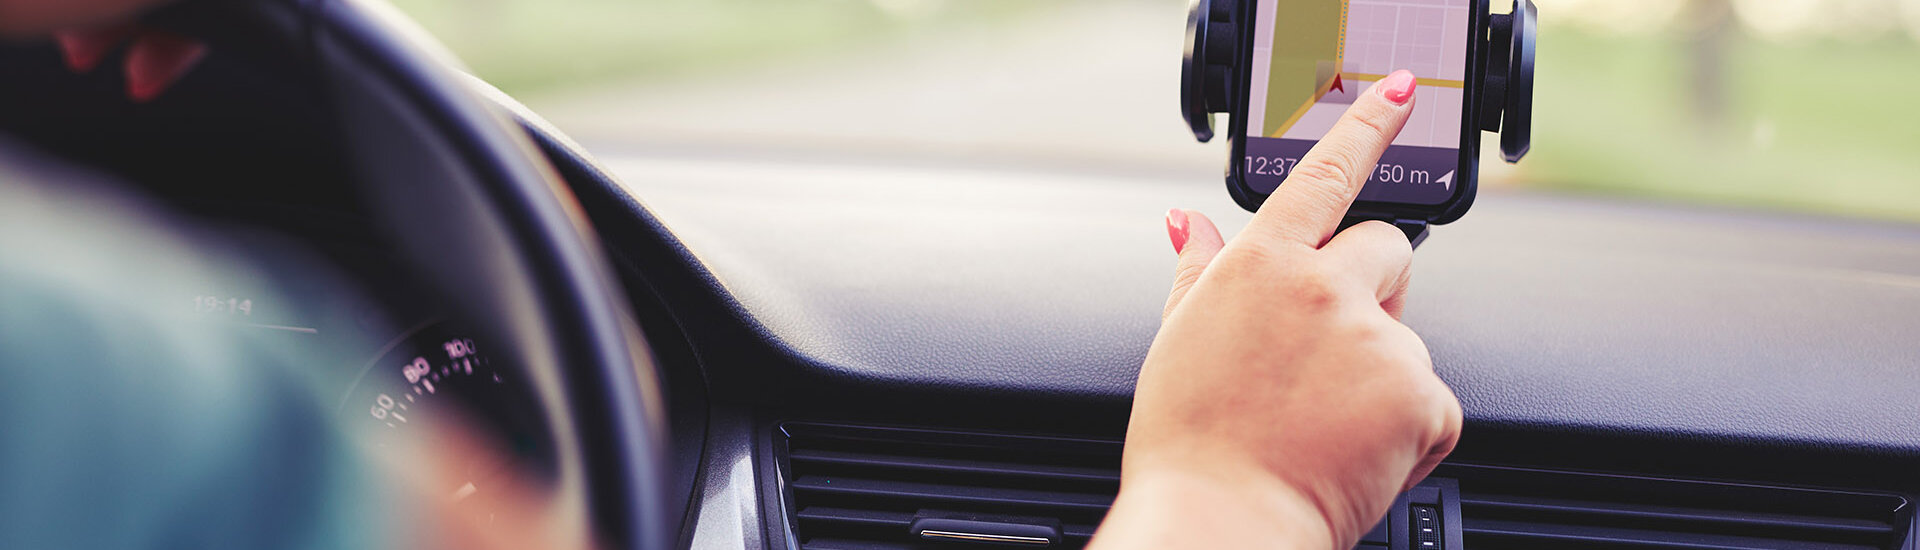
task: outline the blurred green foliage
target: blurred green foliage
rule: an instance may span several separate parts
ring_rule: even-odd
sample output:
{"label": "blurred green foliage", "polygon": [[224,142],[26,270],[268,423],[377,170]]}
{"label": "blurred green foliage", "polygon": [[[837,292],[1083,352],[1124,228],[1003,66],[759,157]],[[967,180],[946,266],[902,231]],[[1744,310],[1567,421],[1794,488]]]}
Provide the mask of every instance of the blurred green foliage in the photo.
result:
{"label": "blurred green foliage", "polygon": [[815,1],[763,0],[394,0],[394,4],[417,21],[463,59],[475,73],[512,94],[609,79],[670,76],[711,67],[776,60],[789,56],[881,43],[885,37],[924,26],[1006,16],[1030,7],[1032,2],[1013,0],[968,0],[960,3],[934,0],[837,0]]}
{"label": "blurred green foliage", "polygon": [[[1732,35],[1722,58],[1723,94],[1697,98],[1688,40],[1679,34],[1593,35],[1551,27],[1540,48],[1533,154],[1520,166],[1520,185],[1907,220],[1920,220],[1920,107],[1914,106],[1914,90],[1920,90],[1920,46],[1902,37],[1862,43],[1826,41],[1775,43]],[[1703,113],[1703,100],[1724,110],[1718,121]]]}

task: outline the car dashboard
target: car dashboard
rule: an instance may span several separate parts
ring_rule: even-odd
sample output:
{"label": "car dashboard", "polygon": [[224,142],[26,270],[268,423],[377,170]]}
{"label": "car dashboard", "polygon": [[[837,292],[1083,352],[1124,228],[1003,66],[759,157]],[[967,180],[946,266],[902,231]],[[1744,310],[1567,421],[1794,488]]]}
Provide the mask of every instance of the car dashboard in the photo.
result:
{"label": "car dashboard", "polygon": [[[686,269],[657,288],[698,351],[713,400],[701,492],[691,523],[694,548],[932,548],[912,527],[960,512],[1055,529],[1051,547],[1081,546],[1116,488],[1119,445],[1135,375],[1155,331],[1174,262],[1156,221],[1169,205],[1208,211],[1229,234],[1248,220],[1215,186],[1179,179],[950,165],[904,165],[814,158],[760,160],[601,154],[604,180],[577,188],[597,219],[639,212],[662,242],[620,244],[621,225],[608,229],[613,248],[677,256]],[[1911,226],[1516,192],[1492,192],[1460,223],[1440,228],[1418,252],[1405,321],[1429,344],[1438,372],[1461,399],[1467,423],[1461,446],[1431,482],[1405,496],[1362,548],[1912,548],[1912,473],[1920,452],[1914,334],[1920,319],[1920,231]],[[1435,514],[1449,538],[1421,545],[1422,513]]]}

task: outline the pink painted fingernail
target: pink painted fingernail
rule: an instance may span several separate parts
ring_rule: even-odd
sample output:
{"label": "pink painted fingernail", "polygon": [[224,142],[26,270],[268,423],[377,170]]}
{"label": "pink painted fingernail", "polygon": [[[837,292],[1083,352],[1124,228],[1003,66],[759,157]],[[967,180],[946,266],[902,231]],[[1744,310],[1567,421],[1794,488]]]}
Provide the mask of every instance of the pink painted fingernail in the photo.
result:
{"label": "pink painted fingernail", "polygon": [[55,38],[63,52],[65,61],[70,70],[77,73],[90,72],[116,47],[133,35],[135,29],[129,25],[120,25],[111,27],[96,29],[62,31],[55,33]]}
{"label": "pink painted fingernail", "polygon": [[138,103],[145,103],[157,98],[163,91],[181,78],[207,54],[207,45],[189,38],[161,31],[149,31],[136,39],[127,56],[126,65],[126,74],[129,98]]}
{"label": "pink painted fingernail", "polygon": [[1417,78],[1408,70],[1399,70],[1392,73],[1380,82],[1381,93],[1386,99],[1396,105],[1404,105],[1412,98],[1417,85]]}
{"label": "pink painted fingernail", "polygon": [[1189,238],[1189,221],[1187,215],[1181,209],[1170,209],[1166,215],[1166,223],[1170,239],[1177,255],[1182,251]]}

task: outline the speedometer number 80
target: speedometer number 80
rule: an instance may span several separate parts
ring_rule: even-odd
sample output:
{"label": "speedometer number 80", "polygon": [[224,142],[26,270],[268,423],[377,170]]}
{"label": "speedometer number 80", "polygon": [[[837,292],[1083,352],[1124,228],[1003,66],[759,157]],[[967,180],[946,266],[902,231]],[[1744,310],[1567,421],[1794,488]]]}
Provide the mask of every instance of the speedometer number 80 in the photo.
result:
{"label": "speedometer number 80", "polygon": [[413,361],[402,368],[402,373],[405,378],[410,384],[417,383],[431,372],[432,368],[430,363],[423,357],[415,357]]}

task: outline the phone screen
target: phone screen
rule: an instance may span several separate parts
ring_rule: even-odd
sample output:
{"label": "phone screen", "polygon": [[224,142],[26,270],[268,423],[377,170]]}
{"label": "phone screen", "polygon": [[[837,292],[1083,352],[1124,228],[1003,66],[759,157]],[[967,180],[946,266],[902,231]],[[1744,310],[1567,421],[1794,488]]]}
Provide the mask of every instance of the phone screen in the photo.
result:
{"label": "phone screen", "polygon": [[1257,0],[1247,96],[1244,166],[1238,167],[1248,188],[1263,194],[1272,193],[1304,154],[1328,131],[1360,93],[1394,70],[1410,69],[1419,81],[1415,108],[1408,123],[1375,168],[1357,200],[1420,205],[1439,205],[1451,200],[1460,167],[1467,80],[1471,72],[1467,57],[1474,0]]}

